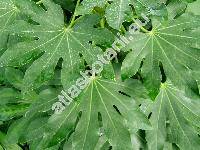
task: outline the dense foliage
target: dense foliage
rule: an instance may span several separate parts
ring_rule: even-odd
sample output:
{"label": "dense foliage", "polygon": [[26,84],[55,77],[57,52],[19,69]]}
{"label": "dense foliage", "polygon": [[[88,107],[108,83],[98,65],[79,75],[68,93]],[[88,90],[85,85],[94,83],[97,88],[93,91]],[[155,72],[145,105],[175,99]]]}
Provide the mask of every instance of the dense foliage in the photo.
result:
{"label": "dense foliage", "polygon": [[[200,150],[200,8],[200,0],[81,0],[0,0],[0,7],[0,139],[0,149],[13,150],[29,149],[34,150],[125,150],[137,150],[141,149],[152,150]],[[58,101],[58,96],[62,90],[66,90],[75,83],[77,79],[81,76],[80,72],[90,69],[92,65],[107,49],[112,47],[113,43],[121,36],[130,37],[129,28],[132,23],[137,23],[137,19],[144,23],[144,15],[149,19],[148,23],[138,28],[130,42],[119,50],[117,57],[103,67],[103,71],[95,77],[91,77],[90,83],[64,110],[61,114],[55,114],[51,106]]]}

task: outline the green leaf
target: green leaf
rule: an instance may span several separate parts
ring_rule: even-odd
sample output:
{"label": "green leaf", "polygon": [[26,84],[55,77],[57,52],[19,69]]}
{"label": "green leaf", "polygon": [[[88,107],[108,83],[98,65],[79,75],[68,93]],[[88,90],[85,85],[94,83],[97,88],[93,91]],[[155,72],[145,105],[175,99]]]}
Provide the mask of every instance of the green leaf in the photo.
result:
{"label": "green leaf", "polygon": [[[44,138],[40,145],[38,145],[38,149],[42,149],[55,144],[62,141],[67,137],[71,135],[73,140],[72,139],[72,144],[76,150],[83,149],[94,149],[94,148],[102,134],[106,136],[109,142],[114,149],[132,149],[131,139],[129,131],[143,128],[144,129],[150,129],[149,123],[146,117],[140,110],[136,102],[130,97],[120,94],[120,92],[125,93],[129,91],[128,86],[124,83],[120,83],[102,79],[94,79],[91,83],[89,87],[83,92],[79,98],[70,105],[59,115],[53,115],[49,120],[48,124],[47,133],[45,133]],[[76,119],[78,122],[76,126]],[[74,128],[74,133],[72,134]]]}
{"label": "green leaf", "polygon": [[189,3],[186,11],[189,12],[190,12],[196,15],[200,15],[200,11],[199,7],[200,3],[200,0],[198,0],[194,2],[190,4]]}
{"label": "green leaf", "polygon": [[[111,44],[113,39],[113,35],[109,31],[105,29],[95,28],[94,25],[98,24],[100,18],[96,15],[86,16],[81,18],[77,20],[75,25],[72,28],[73,21],[67,28],[64,22],[62,9],[57,5],[49,1],[42,1],[44,5],[47,8],[47,12],[41,8],[32,19],[40,25],[36,25],[30,24],[24,21],[17,21],[13,26],[12,32],[17,34],[28,35],[34,37],[38,37],[39,39],[29,42],[22,42],[11,48],[6,51],[0,59],[1,65],[6,66],[12,66],[19,65],[21,66],[28,63],[36,56],[41,55],[28,69],[25,74],[24,79],[24,90],[30,90],[38,87],[42,84],[45,83],[51,79],[54,73],[54,70],[58,62],[61,57],[63,59],[62,68],[62,76],[61,78],[63,85],[67,86],[72,81],[78,77],[80,70],[84,68],[83,59],[90,65],[97,59],[97,54],[102,54],[102,50],[98,47],[94,45],[95,44]],[[91,40],[94,44],[90,44]],[[104,34],[104,37],[100,36]],[[112,37],[108,39],[106,37]],[[13,55],[13,50],[15,52]],[[80,56],[81,53],[83,57]]]}
{"label": "green leaf", "polygon": [[[159,86],[161,81],[161,74],[160,67],[164,67],[164,72],[169,80],[170,79],[173,83],[181,88],[183,88],[190,85],[192,81],[188,74],[191,70],[199,70],[200,62],[200,54],[198,49],[194,48],[195,45],[198,45],[199,41],[199,36],[198,32],[195,32],[195,28],[199,28],[199,17],[185,15],[175,20],[166,22],[162,24],[158,22],[154,22],[152,31],[146,33],[137,33],[132,35],[133,39],[124,50],[127,51],[132,48],[132,50],[126,57],[122,65],[122,77],[127,78],[132,76],[136,74],[140,67],[142,60],[143,62],[141,72],[144,82],[149,91],[151,96],[154,97],[156,96],[159,90]],[[132,36],[129,33],[128,37]]]}
{"label": "green leaf", "polygon": [[[25,149],[36,150],[127,150],[136,150],[140,149],[159,150],[200,150],[200,38],[200,25],[199,0],[0,0],[0,149],[17,150]],[[105,64],[102,72],[94,77],[82,77],[89,82],[86,88],[80,87],[80,77],[85,70],[94,69],[94,64],[98,60]],[[123,47],[116,58],[108,64],[103,61],[101,55],[107,57],[105,51],[113,46],[114,40],[118,40],[116,46]],[[64,95],[62,90],[66,91],[71,96],[81,93],[70,102],[64,102],[60,93]],[[136,32],[127,32],[133,22],[140,27]],[[137,19],[142,19],[141,22],[146,21],[145,15],[149,18],[148,23],[142,26]],[[125,48],[119,40],[125,41],[125,36],[129,42]],[[71,87],[76,83],[79,89]],[[64,110],[59,114],[55,113],[59,110]]]}
{"label": "green leaf", "polygon": [[[106,7],[105,14],[107,20],[109,25],[113,28],[119,30],[123,22],[126,21],[131,20],[129,19],[133,18],[132,10],[130,5],[133,5],[139,15],[140,16],[142,12],[146,13],[150,10],[157,10],[155,9],[167,0],[161,0],[157,1],[153,0],[114,0],[116,1],[111,1],[111,4],[107,4],[108,6]],[[80,14],[84,14],[92,12],[91,11],[95,6],[102,7],[109,1],[107,0],[84,0],[82,3],[82,4],[78,10],[79,15]]]}
{"label": "green leaf", "polygon": [[29,104],[19,104],[17,105],[1,106],[0,111],[1,112],[0,116],[0,120],[3,121],[7,121],[16,117],[18,117],[23,116],[23,115],[26,111],[29,106]]}
{"label": "green leaf", "polygon": [[22,89],[23,83],[23,74],[24,76],[23,72],[18,69],[10,68],[6,68],[5,73],[6,78],[10,84],[11,83],[15,88],[20,89]]}
{"label": "green leaf", "polygon": [[22,96],[20,92],[14,89],[10,88],[1,88],[0,91],[0,121],[7,121],[13,118],[21,116],[24,114],[29,106],[29,102],[22,98]]}
{"label": "green leaf", "polygon": [[24,18],[24,16],[30,16],[34,13],[33,12],[32,10],[36,8],[31,4],[34,4],[30,1],[16,0],[4,0],[0,2],[0,40],[0,53],[1,55],[1,51],[5,50],[7,46],[6,46],[8,38],[8,33],[4,32],[6,31],[8,26],[12,24],[15,19]]}
{"label": "green leaf", "polygon": [[[51,110],[53,103],[55,103],[57,99],[58,91],[51,89],[48,89],[41,91],[38,97],[37,98],[30,106],[26,111],[24,114],[24,117],[12,124],[8,131],[7,137],[7,141],[12,144],[15,143],[16,143],[21,140],[24,142],[25,141],[31,141],[30,139],[31,137],[24,138],[24,136],[22,140],[22,136],[26,135],[27,131],[28,132],[30,131],[24,130],[28,128],[32,121],[37,120],[37,118],[41,118],[42,114]],[[39,139],[43,136],[43,133],[42,133],[36,137]],[[33,140],[37,140],[35,139],[33,138]],[[37,131],[37,128],[36,129]]]}
{"label": "green leaf", "polygon": [[174,19],[176,17],[181,15],[182,14],[183,14],[187,7],[187,3],[183,0],[179,1],[181,0],[174,0],[170,2],[167,6],[168,14],[168,18],[170,19]]}
{"label": "green leaf", "polygon": [[45,128],[45,124],[47,123],[48,117],[41,117],[43,116],[39,117],[38,115],[38,117],[32,120],[28,126],[26,130],[28,131],[26,132],[24,132],[22,136],[20,138],[20,142],[25,143],[25,142],[30,143],[32,142],[30,141],[36,141],[37,139],[41,139],[42,135],[43,132],[44,134]]}
{"label": "green leaf", "polygon": [[200,71],[195,71],[191,74],[193,74],[194,78],[198,79],[196,80],[199,90],[199,94],[200,92],[200,81],[199,77],[200,75]]}
{"label": "green leaf", "polygon": [[5,134],[1,132],[0,133],[0,142],[2,145],[3,146],[0,145],[0,150],[5,150],[3,149],[10,150],[22,150],[22,148],[16,144],[10,144],[6,141],[5,136]]}
{"label": "green leaf", "polygon": [[170,83],[168,82],[161,85],[161,90],[154,103],[152,110],[152,114],[150,120],[154,129],[151,131],[147,131],[147,137],[148,145],[150,150],[154,150],[163,149],[165,141],[176,144],[181,150],[186,150],[191,149],[191,150],[200,148],[200,138],[198,135],[198,131],[194,127],[200,127],[200,113],[199,109],[200,105],[200,99],[191,99],[187,97],[183,91],[176,88]]}
{"label": "green leaf", "polygon": [[4,49],[6,48],[6,44],[8,36],[6,33],[3,33],[7,26],[8,25],[13,21],[13,18],[15,18],[15,13],[17,13],[17,9],[16,8],[12,3],[10,0],[6,0],[8,1],[1,1],[0,4],[0,30],[1,28],[0,33],[0,52]]}
{"label": "green leaf", "polygon": [[130,2],[127,0],[115,0],[117,1],[113,1],[113,3],[106,8],[106,13],[105,15],[110,26],[114,28],[115,29],[120,29],[120,28],[122,24],[126,19],[126,15],[132,14],[131,13],[131,7],[129,6]]}
{"label": "green leaf", "polygon": [[53,0],[54,2],[60,5],[65,9],[71,12],[73,11],[75,7],[74,2],[76,0]]}
{"label": "green leaf", "polygon": [[0,91],[0,96],[1,102],[0,100],[0,105],[3,105],[11,103],[16,103],[20,102],[21,97],[22,98],[21,94],[17,91],[11,88],[1,88]]}

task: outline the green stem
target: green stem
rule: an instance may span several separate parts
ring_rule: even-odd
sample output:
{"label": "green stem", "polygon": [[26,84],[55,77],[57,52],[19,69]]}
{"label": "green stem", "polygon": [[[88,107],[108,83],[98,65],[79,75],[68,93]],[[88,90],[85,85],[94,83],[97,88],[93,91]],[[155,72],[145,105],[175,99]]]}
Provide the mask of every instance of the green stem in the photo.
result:
{"label": "green stem", "polygon": [[69,27],[70,28],[73,26],[76,18],[76,10],[80,3],[80,0],[78,0],[75,8],[74,13],[71,19]]}
{"label": "green stem", "polygon": [[140,23],[139,25],[133,17],[133,20],[136,24],[143,32],[148,33],[149,31],[142,26],[140,26]]}
{"label": "green stem", "polygon": [[105,28],[105,18],[102,18],[100,22],[100,24],[101,28]]}
{"label": "green stem", "polygon": [[124,34],[127,32],[124,26],[122,25],[121,29]]}

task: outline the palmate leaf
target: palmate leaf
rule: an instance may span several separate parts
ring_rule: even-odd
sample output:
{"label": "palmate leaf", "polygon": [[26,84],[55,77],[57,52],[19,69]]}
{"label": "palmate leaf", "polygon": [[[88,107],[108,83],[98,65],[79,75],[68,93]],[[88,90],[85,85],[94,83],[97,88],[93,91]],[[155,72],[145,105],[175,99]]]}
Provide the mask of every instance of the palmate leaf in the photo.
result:
{"label": "palmate leaf", "polygon": [[[148,120],[144,114],[140,110],[137,104],[132,97],[126,96],[121,93],[129,93],[130,88],[134,89],[134,83],[131,88],[128,84],[115,82],[110,80],[100,79],[93,79],[90,84],[85,91],[81,94],[79,98],[75,101],[68,107],[59,115],[55,115],[51,116],[48,122],[47,131],[44,135],[42,140],[36,149],[43,149],[47,147],[55,145],[57,143],[63,141],[66,137],[68,143],[68,138],[71,134],[73,149],[81,150],[79,149],[93,150],[102,134],[106,137],[111,145],[115,149],[128,149],[132,150],[133,148],[131,144],[130,131],[134,131],[138,129],[150,129],[150,126]],[[77,117],[79,118],[77,121]]]}
{"label": "palmate leaf", "polygon": [[[177,87],[184,88],[185,86],[189,86],[194,82],[188,73],[199,70],[200,60],[200,52],[197,45],[199,45],[199,32],[195,32],[195,28],[198,28],[200,24],[200,18],[193,16],[188,16],[187,14],[175,20],[167,22],[163,24],[158,23],[154,23],[153,28],[151,32],[134,34],[134,39],[130,43],[125,49],[126,51],[132,48],[132,51],[128,54],[123,62],[122,67],[122,74],[123,78],[131,77],[137,72],[140,67],[141,62],[143,61],[143,64],[141,70],[145,85],[149,89],[151,96],[155,97],[158,92],[161,79],[161,75],[159,66],[162,64],[165,73],[168,79],[170,79]],[[199,76],[198,79],[195,80],[199,80]]]}
{"label": "palmate leaf", "polygon": [[0,40],[0,52],[5,49],[6,49],[6,45],[8,37],[8,34],[4,32],[10,24],[12,24],[15,19],[23,18],[23,17],[27,16],[31,16],[32,12],[32,11],[34,8],[31,2],[32,1],[14,0],[2,0],[0,3]]}
{"label": "palmate leaf", "polygon": [[[59,59],[63,58],[62,69],[62,74],[61,78],[63,85],[67,86],[72,81],[78,77],[79,71],[84,68],[84,59],[90,66],[97,58],[97,54],[102,54],[102,50],[94,44],[100,44],[105,45],[110,43],[111,44],[113,40],[113,36],[108,30],[104,29],[95,28],[94,25],[98,23],[100,18],[95,15],[91,15],[80,18],[76,22],[74,26],[71,24],[74,24],[73,22],[68,26],[65,25],[62,10],[59,5],[57,5],[50,1],[45,0],[41,2],[44,4],[46,11],[41,7],[35,14],[32,18],[33,21],[38,23],[36,24],[31,24],[25,21],[16,21],[14,25],[10,29],[11,32],[17,34],[25,36],[37,37],[37,39],[33,41],[25,42],[21,42],[14,46],[10,48],[4,53],[0,59],[1,66],[21,66],[28,63],[37,56],[41,56],[28,68],[24,77],[24,84],[25,90],[30,90],[39,87],[43,83],[51,79]],[[109,39],[106,37],[110,37]]]}
{"label": "palmate leaf", "polygon": [[[189,4],[192,0],[81,0],[81,6],[76,9],[73,0],[1,0],[0,5],[0,57],[0,75],[0,149],[26,149],[21,146],[27,143],[30,150],[56,150],[60,149],[69,150],[103,150],[114,149],[118,150],[159,149],[170,150],[174,149],[193,150],[200,149],[200,101],[199,97],[200,83],[200,42],[199,38],[200,32],[200,19],[198,11],[199,0]],[[114,38],[112,33],[104,28],[104,16],[108,24],[113,28],[124,32],[132,18],[140,18],[141,13],[147,13],[151,10],[152,31],[148,31],[142,27],[139,33],[133,35],[133,39],[127,47],[122,50],[118,57],[119,64],[113,63],[116,69],[117,78],[114,78],[113,68],[111,64],[105,66],[103,72],[100,77],[92,78],[87,88],[60,114],[53,114],[52,105],[59,101],[57,97],[61,89],[67,89],[80,76],[79,72],[89,68],[98,58],[98,54],[102,54],[104,50],[112,44]],[[161,23],[153,18],[159,16],[166,16],[166,7],[168,11],[168,21]],[[187,13],[179,17],[185,10],[188,4]],[[71,13],[75,9],[74,14],[68,24]],[[145,28],[151,29],[150,21]],[[121,72],[125,81],[121,82]],[[105,80],[105,74],[110,78]],[[27,91],[22,96],[21,91]],[[164,82],[167,77],[167,83],[160,84]],[[147,99],[151,96],[152,101]],[[149,89],[147,91],[144,85]],[[120,71],[122,62],[122,70]]]}
{"label": "palmate leaf", "polygon": [[199,109],[200,105],[200,99],[191,99],[187,97],[183,91],[176,88],[170,83],[168,82],[161,85],[161,89],[159,95],[157,96],[152,109],[152,114],[150,120],[154,129],[150,131],[147,131],[147,135],[146,137],[148,144],[150,150],[158,150],[163,149],[164,145],[166,141],[176,144],[181,150],[193,150],[200,149],[200,138],[198,135],[198,131],[194,129],[200,126],[200,113]]}
{"label": "palmate leaf", "polygon": [[[110,1],[108,2],[111,2],[111,4],[108,4],[105,13],[106,18],[110,26],[114,28],[115,29],[120,29],[121,26],[124,21],[128,21],[126,20],[132,18],[132,14],[131,5],[130,7],[131,3],[135,8],[138,14],[141,15],[142,12],[147,12],[151,9],[155,9],[163,3],[166,1],[164,0],[123,0],[113,0],[115,1]],[[78,12],[81,14],[89,13],[95,6],[99,7],[103,7],[108,1],[106,0],[84,0],[82,3],[82,7],[81,5]]]}

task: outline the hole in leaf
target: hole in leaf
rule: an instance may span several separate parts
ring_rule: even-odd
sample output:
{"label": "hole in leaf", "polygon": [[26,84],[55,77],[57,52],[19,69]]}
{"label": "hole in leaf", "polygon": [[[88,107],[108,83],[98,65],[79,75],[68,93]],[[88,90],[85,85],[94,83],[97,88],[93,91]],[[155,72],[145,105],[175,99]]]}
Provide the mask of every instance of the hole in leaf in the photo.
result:
{"label": "hole in leaf", "polygon": [[128,97],[132,97],[131,96],[121,91],[119,91],[119,93]]}
{"label": "hole in leaf", "polygon": [[167,78],[162,64],[160,61],[159,67],[161,72],[162,79],[161,81],[162,83],[166,82]]}
{"label": "hole in leaf", "polygon": [[114,105],[113,104],[113,108],[121,115],[121,114],[118,108]]}
{"label": "hole in leaf", "polygon": [[99,127],[103,127],[102,116],[100,112],[98,112],[98,117]]}
{"label": "hole in leaf", "polygon": [[148,115],[148,118],[149,120],[152,114],[152,112]]}
{"label": "hole in leaf", "polygon": [[79,55],[80,57],[84,57],[83,56],[80,52]]}

